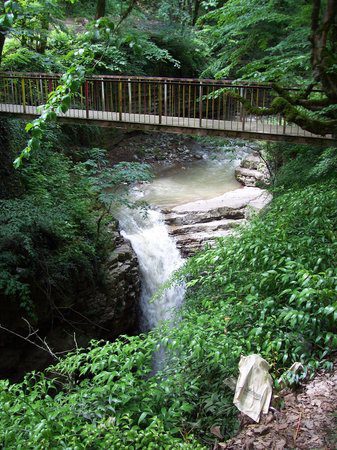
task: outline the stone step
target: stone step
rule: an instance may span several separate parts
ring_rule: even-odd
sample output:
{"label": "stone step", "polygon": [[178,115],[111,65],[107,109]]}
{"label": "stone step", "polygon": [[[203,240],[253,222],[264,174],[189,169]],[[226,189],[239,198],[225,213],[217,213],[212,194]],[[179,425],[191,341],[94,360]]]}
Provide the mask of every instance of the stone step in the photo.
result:
{"label": "stone step", "polygon": [[219,230],[226,230],[234,228],[246,222],[244,219],[221,219],[219,220],[214,220],[207,222],[185,225],[174,225],[169,228],[169,233],[174,236],[184,235],[194,233],[204,232],[209,233]]}
{"label": "stone step", "polygon": [[216,239],[228,236],[232,234],[234,230],[219,230],[211,233],[211,234],[202,232],[198,233],[176,236],[175,239],[177,247],[180,251],[183,257],[187,257],[192,255],[201,250],[207,245],[211,247],[215,245]]}
{"label": "stone step", "polygon": [[243,219],[245,216],[245,208],[237,209],[230,208],[226,207],[220,207],[215,209],[211,209],[207,211],[195,211],[180,213],[171,212],[171,213],[165,215],[165,220],[166,224],[171,225],[177,225],[177,226],[198,224],[223,219]]}
{"label": "stone step", "polygon": [[234,230],[220,230],[209,233],[205,232],[201,232],[181,235],[177,236],[175,236],[175,240],[178,246],[182,243],[185,245],[192,243],[202,243],[208,241],[213,241],[219,238],[228,236],[232,234]]}
{"label": "stone step", "polygon": [[183,257],[190,256],[203,248],[207,244],[213,246],[217,238],[228,236],[234,232],[235,227],[246,222],[246,219],[250,217],[252,211],[257,212],[267,205],[271,199],[271,194],[264,190],[256,187],[245,187],[224,194],[209,200],[202,200],[181,205],[169,210],[163,211],[166,223],[169,227],[170,233],[174,237]]}

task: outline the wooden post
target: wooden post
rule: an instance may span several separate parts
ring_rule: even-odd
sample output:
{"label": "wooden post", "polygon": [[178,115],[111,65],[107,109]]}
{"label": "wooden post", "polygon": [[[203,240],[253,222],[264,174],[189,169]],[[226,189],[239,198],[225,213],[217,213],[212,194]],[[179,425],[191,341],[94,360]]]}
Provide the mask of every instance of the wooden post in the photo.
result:
{"label": "wooden post", "polygon": [[142,110],[141,106],[142,94],[141,89],[142,91],[141,87],[141,84],[138,80],[138,114],[141,114],[141,110]]}
{"label": "wooden post", "polygon": [[86,118],[89,119],[89,87],[88,80],[86,80],[85,83],[85,95],[86,111]]}
{"label": "wooden post", "polygon": [[203,87],[202,83],[200,80],[199,93],[199,127],[202,128],[202,118],[203,110],[202,105]]}
{"label": "wooden post", "polygon": [[118,83],[118,104],[119,120],[122,121],[122,83],[120,80]]}
{"label": "wooden post", "polygon": [[25,86],[25,82],[24,78],[21,79],[22,95],[22,100],[23,108],[23,112],[26,113],[26,101]]}
{"label": "wooden post", "polygon": [[[240,112],[242,124],[242,131],[246,130],[245,129],[245,118],[246,112],[243,104],[241,102],[241,112]],[[246,98],[246,92],[245,88],[240,88],[240,96],[244,98]]]}
{"label": "wooden post", "polygon": [[283,134],[286,134],[286,120],[287,119],[283,118]]}

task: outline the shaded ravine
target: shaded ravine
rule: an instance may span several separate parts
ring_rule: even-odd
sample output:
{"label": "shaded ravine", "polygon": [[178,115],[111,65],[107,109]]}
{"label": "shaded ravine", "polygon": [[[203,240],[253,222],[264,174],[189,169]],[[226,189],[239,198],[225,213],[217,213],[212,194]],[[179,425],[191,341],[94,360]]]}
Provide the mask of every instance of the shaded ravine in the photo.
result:
{"label": "shaded ravine", "polygon": [[153,183],[138,187],[133,194],[135,197],[144,199],[151,205],[147,212],[122,208],[117,215],[119,222],[121,234],[129,240],[138,258],[141,276],[140,327],[141,331],[147,331],[156,327],[160,322],[172,319],[174,310],[181,306],[184,296],[184,287],[176,285],[166,290],[153,300],[153,297],[174,272],[183,264],[183,259],[169,228],[166,222],[165,214],[160,211],[198,199],[209,199],[217,195],[237,189],[240,185],[236,180],[234,174],[238,161],[223,156],[219,159],[209,159],[160,168]]}

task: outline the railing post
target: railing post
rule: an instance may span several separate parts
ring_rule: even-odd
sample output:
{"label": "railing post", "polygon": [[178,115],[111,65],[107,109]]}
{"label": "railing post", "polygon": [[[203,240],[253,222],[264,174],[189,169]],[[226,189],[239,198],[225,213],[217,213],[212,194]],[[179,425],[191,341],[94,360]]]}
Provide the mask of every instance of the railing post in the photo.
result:
{"label": "railing post", "polygon": [[129,114],[131,114],[132,110],[132,88],[131,79],[128,79],[128,94],[129,110]]}
{"label": "railing post", "polygon": [[202,121],[203,107],[202,102],[203,90],[203,86],[201,81],[200,80],[199,93],[199,127],[202,128]]}
{"label": "railing post", "polygon": [[119,116],[119,120],[122,121],[122,83],[120,80],[118,83],[118,106]]}
{"label": "railing post", "polygon": [[102,95],[102,110],[104,113],[105,109],[105,83],[103,79],[101,83]]}
{"label": "railing post", "polygon": [[162,122],[162,86],[161,82],[159,82],[158,87],[158,102],[159,120],[159,124],[163,123]]}
{"label": "railing post", "polygon": [[86,111],[86,118],[89,119],[89,87],[88,80],[86,80],[85,83],[85,95]]}
{"label": "railing post", "polygon": [[23,112],[26,113],[26,102],[25,85],[25,81],[23,77],[21,80],[22,99],[23,107]]}
{"label": "railing post", "polygon": [[[241,103],[241,109],[240,113],[242,124],[242,131],[244,131],[245,127],[245,116],[246,112],[243,103]],[[240,88],[240,95],[242,98],[246,98],[246,93],[245,88]]]}
{"label": "railing post", "polygon": [[167,83],[168,82],[164,81],[164,114],[166,118],[167,115]]}

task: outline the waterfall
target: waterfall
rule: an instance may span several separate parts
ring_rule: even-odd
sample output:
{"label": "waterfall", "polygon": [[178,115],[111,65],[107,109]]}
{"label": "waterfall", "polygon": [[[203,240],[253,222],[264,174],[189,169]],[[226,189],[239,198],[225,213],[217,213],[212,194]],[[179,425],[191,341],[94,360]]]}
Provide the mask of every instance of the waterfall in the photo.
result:
{"label": "waterfall", "polygon": [[131,242],[133,248],[137,255],[140,268],[142,287],[140,304],[141,310],[140,324],[142,331],[147,331],[157,326],[162,321],[173,319],[174,310],[178,308],[182,303],[184,295],[184,288],[179,285],[175,285],[170,288],[165,290],[160,297],[153,300],[152,298],[164,283],[169,279],[173,272],[181,266],[183,261],[173,239],[169,235],[167,226],[164,222],[162,213],[158,211],[150,209],[145,212],[138,209],[130,209],[124,208],[118,215],[122,235]]}

